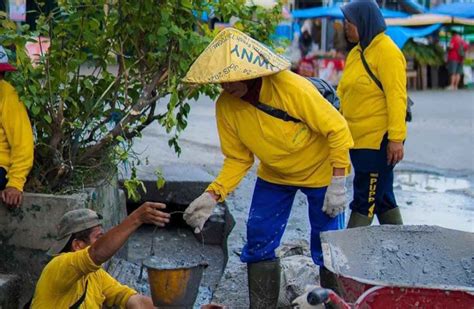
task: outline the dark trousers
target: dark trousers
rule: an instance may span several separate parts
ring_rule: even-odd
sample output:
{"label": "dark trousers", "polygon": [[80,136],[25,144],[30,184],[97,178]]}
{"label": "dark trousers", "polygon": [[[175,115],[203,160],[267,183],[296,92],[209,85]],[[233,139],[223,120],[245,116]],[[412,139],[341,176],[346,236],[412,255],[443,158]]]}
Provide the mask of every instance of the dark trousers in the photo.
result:
{"label": "dark trousers", "polygon": [[393,190],[393,184],[394,178],[393,171],[394,165],[387,165],[387,147],[388,141],[387,136],[384,136],[379,150],[363,149],[356,149],[350,150],[350,154],[355,173],[353,185],[354,191],[353,200],[350,204],[350,209],[370,218],[376,214],[380,214],[397,207],[395,196]]}
{"label": "dark trousers", "polygon": [[7,173],[5,169],[1,167],[0,168],[0,190],[4,190],[6,186],[7,182],[7,178],[6,177]]}

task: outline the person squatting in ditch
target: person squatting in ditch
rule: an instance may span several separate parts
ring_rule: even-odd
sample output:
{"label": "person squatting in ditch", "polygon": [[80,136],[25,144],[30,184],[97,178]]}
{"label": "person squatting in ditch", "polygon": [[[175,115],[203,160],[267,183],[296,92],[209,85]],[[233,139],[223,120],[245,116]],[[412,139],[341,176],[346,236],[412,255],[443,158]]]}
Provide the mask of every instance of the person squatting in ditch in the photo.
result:
{"label": "person squatting in ditch", "polygon": [[34,309],[69,308],[102,308],[103,306],[125,308],[129,309],[138,308],[150,309],[155,308],[150,297],[140,295],[134,290],[120,283],[106,272],[101,266],[107,261],[124,245],[128,238],[132,234],[143,224],[153,224],[162,227],[169,223],[170,215],[162,211],[166,206],[160,203],[145,202],[119,224],[104,233],[100,216],[95,212],[89,209],[79,209],[70,211],[64,214],[58,225],[56,240],[48,252],[53,257],[43,270],[37,284],[30,308]]}

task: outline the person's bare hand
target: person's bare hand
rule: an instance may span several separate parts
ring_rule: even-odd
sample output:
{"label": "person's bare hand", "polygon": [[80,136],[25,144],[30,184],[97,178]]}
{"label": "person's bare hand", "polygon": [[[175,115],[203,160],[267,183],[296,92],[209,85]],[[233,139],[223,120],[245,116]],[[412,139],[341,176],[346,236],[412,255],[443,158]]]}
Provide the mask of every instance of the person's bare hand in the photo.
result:
{"label": "person's bare hand", "polygon": [[404,155],[404,147],[402,142],[397,142],[389,141],[387,147],[387,164],[390,165],[394,165],[398,163],[403,159]]}
{"label": "person's bare hand", "polygon": [[23,199],[23,193],[19,190],[13,187],[6,187],[1,193],[1,198],[4,203],[9,207],[12,208],[16,208],[20,207],[21,204]]}
{"label": "person's bare hand", "polygon": [[143,224],[154,224],[158,226],[163,227],[170,221],[170,214],[160,211],[166,208],[166,204],[151,202],[146,202],[143,204],[132,213],[132,215],[137,216],[138,220]]}

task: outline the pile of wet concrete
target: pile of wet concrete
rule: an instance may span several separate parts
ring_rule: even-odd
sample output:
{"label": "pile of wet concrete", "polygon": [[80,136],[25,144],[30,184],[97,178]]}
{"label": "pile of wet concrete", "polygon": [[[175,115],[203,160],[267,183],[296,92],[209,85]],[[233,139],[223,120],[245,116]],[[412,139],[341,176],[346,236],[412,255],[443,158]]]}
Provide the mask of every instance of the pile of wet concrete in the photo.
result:
{"label": "pile of wet concrete", "polygon": [[326,247],[324,259],[326,267],[338,274],[362,282],[375,285],[436,288],[452,290],[460,289],[474,291],[474,278],[473,274],[474,256],[474,233],[448,229],[436,226],[398,226],[384,225],[382,226],[364,227],[321,234],[323,247]]}

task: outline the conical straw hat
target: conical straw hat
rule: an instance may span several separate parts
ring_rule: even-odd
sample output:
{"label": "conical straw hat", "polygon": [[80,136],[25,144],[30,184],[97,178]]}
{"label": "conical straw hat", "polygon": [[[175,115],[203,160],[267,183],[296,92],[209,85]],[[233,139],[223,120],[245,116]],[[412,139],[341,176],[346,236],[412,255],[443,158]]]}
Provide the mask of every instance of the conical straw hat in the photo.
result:
{"label": "conical straw hat", "polygon": [[193,64],[183,80],[184,82],[201,84],[212,83],[220,83],[247,80],[277,73],[290,67],[290,62],[281,56],[277,55],[264,45],[245,34],[234,28],[226,28],[219,33]]}

